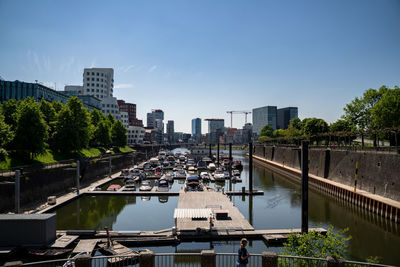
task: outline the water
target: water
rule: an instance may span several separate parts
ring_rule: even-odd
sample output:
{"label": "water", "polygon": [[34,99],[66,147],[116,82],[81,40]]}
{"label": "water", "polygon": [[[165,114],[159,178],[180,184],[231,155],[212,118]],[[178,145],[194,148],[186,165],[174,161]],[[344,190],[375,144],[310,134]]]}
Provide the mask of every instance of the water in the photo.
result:
{"label": "water", "polygon": [[[82,197],[57,210],[57,229],[104,229],[105,225],[115,230],[158,230],[173,227],[173,211],[177,207],[178,197],[152,197],[148,200],[141,197],[109,196],[99,196],[95,197]],[[309,227],[322,227],[327,228],[332,225],[338,230],[348,227],[352,238],[349,242],[349,259],[364,261],[369,256],[377,256],[383,259],[384,264],[400,265],[400,232],[396,224],[327,195],[317,191],[309,190]],[[233,202],[252,225],[257,229],[301,228],[301,191],[300,184],[292,182],[284,177],[255,164],[253,172],[254,178],[254,189],[265,191],[263,196],[246,197],[238,196],[232,197]],[[237,252],[239,245],[238,241],[219,241],[211,242],[182,243],[175,247],[154,247],[148,248],[158,252],[186,252],[199,251],[205,249],[213,249],[219,252]],[[248,187],[248,164],[243,151],[234,151],[234,158],[242,160],[244,167],[242,174],[243,183],[233,184],[226,182],[223,186],[225,190],[241,190],[242,185]],[[263,241],[249,241],[249,251],[253,253],[260,253],[264,251],[275,251],[279,252],[282,248],[266,247]],[[170,190],[177,192],[182,185],[175,181]]]}

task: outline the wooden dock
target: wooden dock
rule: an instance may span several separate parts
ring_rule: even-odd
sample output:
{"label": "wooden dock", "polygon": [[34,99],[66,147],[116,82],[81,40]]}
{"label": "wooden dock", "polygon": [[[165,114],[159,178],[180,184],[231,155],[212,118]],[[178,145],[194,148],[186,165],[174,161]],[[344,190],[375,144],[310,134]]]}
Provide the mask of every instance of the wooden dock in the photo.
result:
{"label": "wooden dock", "polygon": [[[185,192],[182,190],[179,192],[178,209],[210,209],[214,212],[217,210],[223,210],[228,212],[228,215],[226,219],[214,219],[212,230],[216,231],[217,230],[255,230],[240,212],[237,207],[235,207],[228,197],[220,192],[211,191],[195,192]],[[180,218],[176,219],[177,231],[191,231],[197,232],[201,229],[210,229],[210,222],[206,219]]]}
{"label": "wooden dock", "polygon": [[92,254],[95,247],[99,240],[97,239],[81,239],[75,248],[72,253],[75,254],[77,254],[83,252],[88,252],[91,254]]}

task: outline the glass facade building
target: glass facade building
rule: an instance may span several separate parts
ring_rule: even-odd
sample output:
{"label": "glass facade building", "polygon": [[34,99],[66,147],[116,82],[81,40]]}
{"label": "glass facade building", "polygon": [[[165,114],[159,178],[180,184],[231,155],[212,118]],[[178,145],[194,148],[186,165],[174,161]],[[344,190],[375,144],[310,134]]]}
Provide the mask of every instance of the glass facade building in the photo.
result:
{"label": "glass facade building", "polygon": [[256,108],[252,110],[253,127],[253,132],[257,134],[258,135],[260,134],[261,130],[265,125],[269,125],[272,126],[273,130],[277,130],[277,107],[275,106],[266,106],[264,107]]}
{"label": "glass facade building", "polygon": [[192,137],[201,135],[201,119],[199,118],[194,118],[196,119],[192,119]]}
{"label": "glass facade building", "polygon": [[277,110],[277,129],[287,129],[289,125],[291,119],[296,118],[298,118],[298,108],[296,107],[285,107],[287,108],[282,108]]}

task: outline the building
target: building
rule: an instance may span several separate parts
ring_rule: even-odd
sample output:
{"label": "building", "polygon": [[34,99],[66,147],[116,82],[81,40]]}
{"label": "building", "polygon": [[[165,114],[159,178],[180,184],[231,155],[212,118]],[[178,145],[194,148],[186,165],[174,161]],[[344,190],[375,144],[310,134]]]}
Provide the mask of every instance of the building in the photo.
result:
{"label": "building", "polygon": [[[11,99],[19,100],[23,100],[28,97],[32,97],[37,101],[45,100],[50,102],[57,101],[66,104],[71,95],[62,91],[57,91],[38,83],[31,83],[23,82],[16,80],[18,81],[0,81],[0,102],[2,103]],[[89,109],[89,111],[93,109],[99,109],[100,105],[100,101],[92,96],[81,97],[77,96],[82,102],[84,107]]]}
{"label": "building", "polygon": [[87,94],[95,96],[100,99],[102,99],[113,96],[113,92],[114,78],[113,80],[114,70],[111,68],[85,68],[83,75],[83,94]]}
{"label": "building", "polygon": [[117,100],[115,97],[107,97],[102,99],[102,107],[101,112],[105,115],[107,116],[109,113],[113,115],[115,119],[120,120],[121,118],[119,110],[119,108]]}
{"label": "building", "polygon": [[122,111],[120,111],[120,119],[122,123],[125,127],[127,130],[129,126],[128,112]]}
{"label": "building", "polygon": [[206,119],[207,122],[208,120],[208,142],[212,144],[215,144],[219,142],[220,138],[224,133],[224,119]]}
{"label": "building", "polygon": [[168,120],[166,129],[167,133],[167,137],[168,141],[170,144],[174,143],[174,121],[172,120]]}
{"label": "building", "polygon": [[152,129],[155,128],[155,122],[157,119],[163,121],[164,119],[164,112],[162,110],[158,109],[153,109],[151,113],[147,113],[147,127],[148,129]]}
{"label": "building", "polygon": [[145,134],[145,129],[142,127],[135,126],[129,125],[127,129],[128,144],[141,144],[144,142]]}
{"label": "building", "polygon": [[199,118],[194,118],[196,119],[192,119],[192,137],[196,137],[200,135],[200,137],[202,133],[201,132],[201,119]]}
{"label": "building", "polygon": [[285,107],[287,108],[283,108],[277,109],[277,129],[287,129],[289,125],[290,120],[294,118],[298,118],[298,108],[296,107]]}
{"label": "building", "polygon": [[117,100],[118,105],[119,107],[119,111],[122,112],[127,112],[128,116],[128,121],[129,125],[133,125],[133,122],[137,119],[136,116],[136,104],[131,103],[127,103],[123,100]]}
{"label": "building", "polygon": [[264,126],[269,125],[275,130],[277,129],[277,107],[275,106],[266,106],[264,107],[256,108],[252,110],[253,128],[253,132],[257,134],[258,135],[260,135],[261,130]]}
{"label": "building", "polygon": [[65,90],[61,92],[70,96],[76,96],[83,103],[87,104],[88,109],[89,111],[93,109],[94,108],[101,110],[102,105],[101,104],[101,100],[91,95],[85,95],[79,94],[79,91],[74,91],[76,90],[70,91]]}

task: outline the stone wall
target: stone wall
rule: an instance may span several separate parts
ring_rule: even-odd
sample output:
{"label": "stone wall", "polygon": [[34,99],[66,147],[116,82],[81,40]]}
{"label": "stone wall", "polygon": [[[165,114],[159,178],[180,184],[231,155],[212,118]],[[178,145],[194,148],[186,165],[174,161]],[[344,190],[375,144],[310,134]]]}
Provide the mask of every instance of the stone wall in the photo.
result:
{"label": "stone wall", "polygon": [[[324,149],[310,149],[309,153],[310,161],[310,173],[334,181],[350,186],[354,186],[355,175],[356,171],[356,162],[358,162],[358,171],[357,188],[398,201],[400,201],[400,155],[395,153],[375,152],[349,151]],[[265,146],[260,145],[255,146],[255,155],[262,157],[292,168],[300,169],[300,162],[301,152],[299,148],[295,147]]]}

